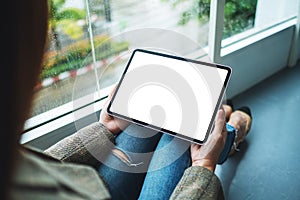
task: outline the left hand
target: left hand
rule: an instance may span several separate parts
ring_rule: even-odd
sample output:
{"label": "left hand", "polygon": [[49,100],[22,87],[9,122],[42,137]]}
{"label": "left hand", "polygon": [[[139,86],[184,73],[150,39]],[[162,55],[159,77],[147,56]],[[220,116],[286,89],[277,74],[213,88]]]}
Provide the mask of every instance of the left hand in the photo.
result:
{"label": "left hand", "polygon": [[201,166],[206,168],[213,172],[214,172],[218,159],[218,158],[224,147],[226,140],[227,134],[225,120],[225,113],[224,109],[220,109],[217,114],[216,119],[215,126],[212,132],[209,136],[205,144],[202,145],[194,144],[191,145],[191,152],[192,166]]}
{"label": "left hand", "polygon": [[107,113],[107,108],[112,97],[116,89],[116,85],[108,97],[104,106],[101,111],[100,115],[100,119],[99,122],[103,124],[109,131],[115,135],[117,135],[126,128],[129,124],[130,123],[126,121],[112,116]]}

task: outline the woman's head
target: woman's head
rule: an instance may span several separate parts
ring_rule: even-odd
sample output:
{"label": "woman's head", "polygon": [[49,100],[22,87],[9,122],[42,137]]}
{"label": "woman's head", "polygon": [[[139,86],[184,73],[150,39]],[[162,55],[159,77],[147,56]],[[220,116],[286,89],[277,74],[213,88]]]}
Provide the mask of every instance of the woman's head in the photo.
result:
{"label": "woman's head", "polygon": [[33,88],[37,82],[41,67],[41,64],[46,42],[48,21],[48,4],[47,0],[26,0],[22,1],[6,1],[5,8],[8,12],[1,12],[1,18],[2,24],[1,33],[3,41],[1,45],[2,52],[0,61],[1,63],[0,91],[2,92],[1,119],[1,140],[0,151],[1,169],[1,175],[0,180],[5,181],[6,184],[0,184],[3,186],[7,185],[15,160],[15,155],[19,140],[20,134],[23,128],[25,120],[29,115],[33,94]]}

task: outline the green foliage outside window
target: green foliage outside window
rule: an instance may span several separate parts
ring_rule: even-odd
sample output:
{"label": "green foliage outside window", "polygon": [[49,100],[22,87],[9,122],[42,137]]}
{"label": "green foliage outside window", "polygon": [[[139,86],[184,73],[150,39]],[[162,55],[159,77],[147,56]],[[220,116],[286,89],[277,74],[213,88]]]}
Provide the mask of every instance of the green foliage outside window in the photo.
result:
{"label": "green foliage outside window", "polygon": [[55,44],[55,48],[59,51],[62,47],[58,38],[58,32],[59,30],[63,33],[67,35],[72,39],[78,39],[82,38],[84,34],[83,27],[78,24],[79,19],[80,20],[85,20],[86,18],[86,14],[85,10],[76,8],[68,7],[64,6],[66,1],[64,0],[49,0],[49,26],[50,36],[52,36]]}
{"label": "green foliage outside window", "polygon": [[[238,33],[240,33],[248,29],[253,27],[254,23],[255,16],[256,10],[257,0],[226,0],[225,4],[224,13],[224,23],[223,38],[226,38]],[[192,0],[193,1],[191,5],[186,11],[182,12],[181,17],[178,21],[178,25],[184,25],[188,23],[191,19],[197,19],[201,25],[209,21],[210,8],[210,0]],[[175,9],[179,4],[181,4],[191,0],[163,0],[161,1],[166,2],[171,2]]]}
{"label": "green foliage outside window", "polygon": [[[43,68],[40,77],[41,80],[49,77],[56,76],[64,72],[78,69],[93,62],[91,52],[91,44],[89,38],[84,38],[84,27],[77,22],[87,19],[85,10],[76,8],[65,7],[66,0],[49,0],[49,35],[55,47],[53,50],[49,49],[44,55],[44,59]],[[107,58],[128,49],[128,42],[112,42],[107,35],[98,35],[94,37],[93,42],[96,49],[96,59],[101,60]],[[58,36],[61,34],[65,34],[69,38],[73,40],[72,44],[62,46]]]}
{"label": "green foliage outside window", "polygon": [[[44,54],[44,58],[43,69],[39,79],[43,79],[49,77],[55,76],[63,72],[81,68],[82,67],[93,62],[91,52],[91,45],[89,39],[84,39],[86,40],[81,40],[72,44],[67,46],[59,51],[49,51]],[[128,42],[114,42],[110,41],[108,36],[104,35],[99,35],[94,37],[94,43],[96,50],[96,59],[101,60],[109,57],[128,49]]]}

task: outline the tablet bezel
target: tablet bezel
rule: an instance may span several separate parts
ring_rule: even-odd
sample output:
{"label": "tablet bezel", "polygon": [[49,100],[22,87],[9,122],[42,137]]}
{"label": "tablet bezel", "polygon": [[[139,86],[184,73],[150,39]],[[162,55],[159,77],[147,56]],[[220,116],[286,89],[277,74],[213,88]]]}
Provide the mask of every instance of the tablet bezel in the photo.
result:
{"label": "tablet bezel", "polygon": [[[215,63],[211,63],[192,59],[177,56],[148,50],[142,49],[135,49],[132,53],[127,63],[124,71],[118,83],[107,108],[107,113],[110,115],[141,126],[145,127],[150,128],[157,131],[167,133],[173,136],[201,145],[205,143],[213,127],[216,115],[217,112],[221,105],[222,101],[224,97],[225,91],[228,85],[228,83],[232,73],[232,69],[228,66]],[[221,69],[227,70],[227,72],[225,80],[223,84],[223,86],[219,94],[217,103],[216,104],[213,114],[210,120],[209,126],[205,135],[205,137],[203,141],[180,134],[154,125],[146,123],[137,119],[134,119],[127,116],[122,115],[118,113],[112,112],[110,109],[113,102],[121,84],[122,84],[124,78],[134,56],[136,52],[141,52],[159,56],[161,56],[182,61],[198,64]]]}

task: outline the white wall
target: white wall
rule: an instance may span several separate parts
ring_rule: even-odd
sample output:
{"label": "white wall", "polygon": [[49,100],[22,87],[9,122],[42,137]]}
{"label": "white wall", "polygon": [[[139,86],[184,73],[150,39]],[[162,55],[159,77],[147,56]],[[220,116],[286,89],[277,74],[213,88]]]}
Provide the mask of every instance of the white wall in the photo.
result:
{"label": "white wall", "polygon": [[233,72],[226,95],[229,98],[234,96],[250,88],[261,81],[287,66],[288,59],[291,43],[293,31],[293,27],[290,27],[275,34],[256,42],[225,56],[221,58],[221,63],[231,66],[233,68]]}

